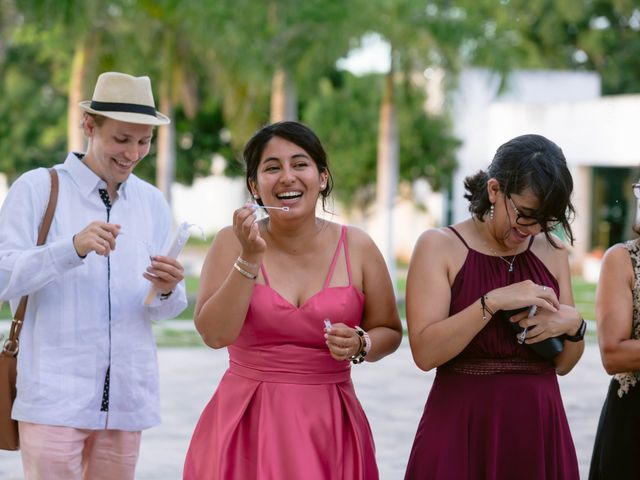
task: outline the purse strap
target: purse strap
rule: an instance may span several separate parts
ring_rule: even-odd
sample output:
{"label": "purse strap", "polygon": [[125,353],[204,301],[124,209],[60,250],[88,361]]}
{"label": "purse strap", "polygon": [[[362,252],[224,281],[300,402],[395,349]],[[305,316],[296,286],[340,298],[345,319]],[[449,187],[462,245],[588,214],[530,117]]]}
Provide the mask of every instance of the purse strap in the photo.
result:
{"label": "purse strap", "polygon": [[[58,177],[57,172],[54,168],[50,168],[49,171],[51,178],[51,187],[48,204],[44,214],[42,222],[40,226],[36,245],[40,246],[44,244],[48,235],[56,208],[58,193]],[[12,322],[9,337],[5,342],[2,351],[2,355],[14,356],[18,353],[19,345],[19,337],[26,310],[28,295],[24,295],[21,299]]]}

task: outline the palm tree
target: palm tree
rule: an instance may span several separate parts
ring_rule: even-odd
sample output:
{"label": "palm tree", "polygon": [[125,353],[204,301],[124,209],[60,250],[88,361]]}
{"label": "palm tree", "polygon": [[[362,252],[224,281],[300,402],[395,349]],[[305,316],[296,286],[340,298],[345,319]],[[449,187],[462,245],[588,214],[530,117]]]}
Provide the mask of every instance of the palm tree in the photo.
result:
{"label": "palm tree", "polygon": [[[296,0],[271,0],[267,2],[257,2],[250,0],[235,0],[227,12],[229,24],[236,30],[236,49],[227,49],[225,58],[233,63],[232,70],[253,82],[270,85],[271,111],[270,118],[272,122],[282,120],[296,120],[298,115],[298,91],[304,92],[316,88],[316,80],[325,71],[334,68],[336,61],[347,53],[354,45],[354,40],[361,36],[363,29],[359,22],[354,21],[362,6],[363,1],[337,2],[330,0],[310,0],[303,2]],[[237,55],[242,61],[228,59],[230,55]]]}
{"label": "palm tree", "polygon": [[387,233],[386,238],[381,238],[381,249],[393,276],[395,271],[393,236],[393,209],[396,199],[399,165],[399,143],[395,91],[400,83],[411,89],[411,79],[414,72],[423,70],[430,65],[435,65],[450,71],[455,71],[458,65],[459,49],[465,30],[463,26],[465,19],[463,11],[451,6],[451,2],[444,0],[433,2],[417,2],[413,0],[378,0],[370,3],[367,17],[372,20],[373,30],[377,33],[390,45],[389,54],[389,67],[384,84],[384,90],[380,107],[378,148],[377,155],[377,184],[376,191],[377,207],[381,215],[382,231]]}
{"label": "palm tree", "polygon": [[93,81],[96,72],[93,71],[98,63],[100,41],[107,31],[116,36],[120,22],[121,6],[118,0],[66,0],[62,2],[54,0],[16,0],[16,6],[26,22],[32,22],[38,25],[41,29],[48,30],[55,35],[58,47],[73,52],[68,84],[67,137],[67,146],[69,151],[83,151],[86,144],[81,128],[82,113],[77,104],[90,96],[86,86]]}

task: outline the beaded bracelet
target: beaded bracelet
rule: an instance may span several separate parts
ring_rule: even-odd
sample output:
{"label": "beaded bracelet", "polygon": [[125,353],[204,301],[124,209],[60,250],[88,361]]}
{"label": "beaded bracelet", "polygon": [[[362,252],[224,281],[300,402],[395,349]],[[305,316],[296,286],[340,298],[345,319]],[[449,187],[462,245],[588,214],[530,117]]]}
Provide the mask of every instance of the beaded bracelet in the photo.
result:
{"label": "beaded bracelet", "polygon": [[238,256],[238,258],[236,260],[237,263],[246,267],[250,268],[255,269],[259,268],[259,264],[255,264],[248,261],[244,259],[240,256]]}
{"label": "beaded bracelet", "polygon": [[246,270],[245,270],[236,262],[234,262],[233,266],[240,274],[249,279],[254,280],[257,278],[257,275],[251,273]]}
{"label": "beaded bracelet", "polygon": [[355,329],[360,341],[360,347],[358,353],[349,358],[353,364],[357,364],[362,363],[370,348],[371,344],[370,339],[367,333],[363,329],[356,325]]}

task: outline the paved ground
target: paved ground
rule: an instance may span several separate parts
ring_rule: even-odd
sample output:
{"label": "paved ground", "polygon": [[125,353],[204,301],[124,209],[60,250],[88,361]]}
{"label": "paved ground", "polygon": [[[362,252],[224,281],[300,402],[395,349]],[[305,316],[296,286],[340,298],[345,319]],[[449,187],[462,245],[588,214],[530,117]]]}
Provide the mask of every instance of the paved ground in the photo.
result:
{"label": "paved ground", "polygon": [[[161,348],[159,352],[162,386],[163,425],[143,433],[141,454],[136,477],[141,480],[175,480],[181,478],[182,464],[191,433],[201,411],[209,399],[226,367],[227,359],[226,350],[218,351],[196,348]],[[414,367],[406,338],[398,352],[378,363],[360,365],[353,368],[353,376],[358,394],[372,426],[377,448],[378,461],[382,480],[397,480],[402,478],[412,441],[434,373],[423,373]],[[596,344],[589,344],[580,363],[571,374],[560,379],[564,402],[577,450],[582,478],[586,478],[598,417],[609,379],[601,366]],[[22,479],[19,453],[0,451],[0,480]]]}

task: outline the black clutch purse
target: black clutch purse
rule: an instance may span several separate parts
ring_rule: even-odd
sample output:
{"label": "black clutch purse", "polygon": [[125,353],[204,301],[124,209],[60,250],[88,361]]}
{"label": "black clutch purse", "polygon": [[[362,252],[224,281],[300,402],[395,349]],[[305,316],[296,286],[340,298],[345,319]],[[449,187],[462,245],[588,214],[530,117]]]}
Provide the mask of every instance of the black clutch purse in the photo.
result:
{"label": "black clutch purse", "polygon": [[[550,360],[554,358],[563,351],[564,344],[562,339],[559,335],[558,337],[551,337],[539,342],[531,344],[524,344],[529,348],[545,359]],[[508,319],[518,313],[528,310],[529,306],[514,310],[496,312],[498,316],[499,314],[505,322],[509,324],[512,329],[515,333],[521,333],[524,329],[517,323],[512,322]]]}

